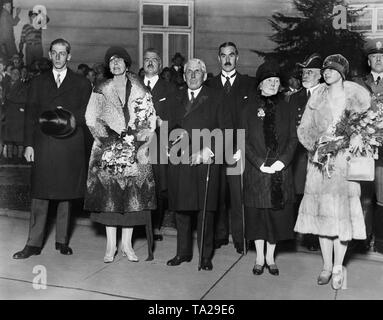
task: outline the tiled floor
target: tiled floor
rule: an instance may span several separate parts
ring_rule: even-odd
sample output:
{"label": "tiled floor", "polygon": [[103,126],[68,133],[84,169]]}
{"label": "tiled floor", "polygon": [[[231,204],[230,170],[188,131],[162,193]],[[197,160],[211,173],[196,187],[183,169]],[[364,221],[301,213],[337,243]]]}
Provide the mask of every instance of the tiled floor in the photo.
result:
{"label": "tiled floor", "polygon": [[[154,261],[145,261],[147,254],[146,239],[137,239],[134,244],[135,252],[140,259],[139,263],[131,263],[119,253],[112,264],[104,264],[102,260],[104,254],[105,236],[89,226],[76,225],[71,241],[74,252],[72,256],[62,256],[54,248],[54,229],[50,234],[44,249],[40,256],[33,256],[25,260],[13,260],[11,254],[23,248],[27,235],[29,220],[0,216],[0,299],[126,299],[130,300],[143,299],[177,300],[181,299],[192,300],[228,300],[299,299],[319,300],[350,299],[383,299],[383,262],[378,259],[363,259],[357,256],[351,259],[348,266],[348,289],[336,292],[328,285],[319,287],[316,283],[316,278],[321,268],[321,254],[301,251],[280,253],[277,257],[277,262],[280,269],[280,277],[273,277],[266,272],[261,276],[254,276],[251,272],[255,257],[255,252],[251,251],[245,256],[238,255],[230,244],[217,250],[213,260],[214,268],[211,272],[197,270],[198,258],[196,246],[193,260],[189,263],[184,263],[177,267],[166,267],[166,261],[174,256],[176,248],[176,237],[166,235],[163,242],[156,242],[155,257]],[[41,276],[41,271],[33,273],[35,267],[46,271],[47,289],[35,289],[33,284],[35,277]]]}

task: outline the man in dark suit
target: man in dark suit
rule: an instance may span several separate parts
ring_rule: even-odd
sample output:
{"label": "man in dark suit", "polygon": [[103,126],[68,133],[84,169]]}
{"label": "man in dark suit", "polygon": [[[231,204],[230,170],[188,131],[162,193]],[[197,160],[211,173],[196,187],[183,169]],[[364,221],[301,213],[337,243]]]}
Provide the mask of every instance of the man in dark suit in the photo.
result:
{"label": "man in dark suit", "polygon": [[[255,90],[255,79],[237,72],[236,68],[239,57],[239,53],[236,45],[232,42],[226,42],[221,44],[218,50],[218,58],[221,68],[221,73],[208,81],[206,85],[216,89],[221,97],[226,108],[230,110],[234,129],[239,129],[240,116],[243,106],[251,92]],[[220,209],[216,212],[215,223],[215,249],[228,244],[229,234],[230,229],[234,244],[238,253],[243,253],[244,245],[241,191],[241,180],[240,175],[233,175],[227,174],[227,167],[222,166],[222,171],[220,197]],[[236,142],[234,139],[234,148],[236,148]],[[236,131],[233,136],[236,137]]]}
{"label": "man in dark suit", "polygon": [[[183,133],[179,135],[182,148],[175,144],[170,150],[168,180],[169,209],[176,212],[177,240],[177,255],[166,263],[170,266],[175,266],[192,259],[192,225],[191,220],[193,216],[197,216],[197,238],[199,248],[202,252],[201,269],[206,270],[212,270],[213,266],[211,261],[213,253],[214,223],[214,213],[217,209],[220,174],[220,168],[223,161],[224,148],[223,139],[226,145],[230,145],[229,139],[209,137],[205,139],[194,135],[202,129],[207,129],[210,135],[214,129],[217,135],[223,134],[222,129],[232,127],[230,114],[221,103],[221,97],[214,90],[203,85],[207,77],[205,63],[199,59],[191,59],[185,64],[184,77],[188,87],[182,93],[179,104],[172,111],[169,123],[169,130],[176,128]],[[214,162],[211,166],[207,201],[204,240],[204,247],[200,247],[202,231],[202,221],[208,164],[214,155]],[[179,151],[182,163],[177,162]],[[175,131],[171,131],[170,136],[171,141],[174,135]]]}
{"label": "man in dark suit", "polygon": [[[152,99],[157,116],[163,121],[167,121],[169,112],[174,105],[176,98],[177,90],[174,84],[166,81],[160,78],[159,75],[161,69],[162,63],[159,52],[153,48],[145,49],[143,56],[144,83],[152,95]],[[161,241],[163,237],[160,231],[166,208],[167,196],[167,164],[160,163],[160,158],[161,150],[164,146],[160,138],[159,130],[156,130],[157,136],[157,155],[156,164],[153,164],[153,169],[156,186],[157,206],[157,210],[152,215],[154,230],[154,240]]]}
{"label": "man in dark suit", "polygon": [[[292,108],[295,115],[295,120],[296,126],[297,128],[300,124],[302,116],[305,110],[306,104],[312,94],[319,86],[322,77],[321,74],[322,60],[319,54],[315,53],[306,58],[304,62],[298,64],[302,69],[302,88],[297,92],[291,95],[289,101],[290,107]],[[296,210],[298,211],[304,192],[307,169],[307,151],[299,142],[293,160],[293,169],[295,192],[297,196],[296,201]],[[303,244],[311,251],[317,251],[319,247],[318,237],[314,235],[308,234],[304,236]]]}
{"label": "man in dark suit", "polygon": [[[70,216],[71,200],[84,197],[86,176],[85,151],[83,129],[85,122],[85,111],[91,92],[91,85],[87,79],[76,74],[67,67],[67,63],[71,58],[70,45],[65,39],[56,39],[50,44],[49,56],[53,64],[53,69],[35,78],[32,82],[26,107],[25,126],[25,143],[26,147],[24,156],[28,162],[32,162],[31,194],[32,200],[29,233],[27,243],[23,250],[14,254],[13,259],[23,259],[40,254],[43,243],[49,203],[53,200],[57,205],[56,242],[55,247],[62,254],[68,255],[72,254],[72,250],[68,245],[68,231]],[[59,109],[65,109],[73,115],[76,125],[74,132],[68,136],[60,138],[42,133],[39,124],[39,118],[44,111]]]}
{"label": "man in dark suit", "polygon": [[[376,207],[374,212],[372,215],[371,212],[372,202],[374,190],[372,183],[365,182],[361,184],[362,194],[361,199],[363,208],[365,215],[366,228],[367,238],[361,249],[362,251],[366,251],[370,248],[370,244],[372,240],[372,233],[375,237],[374,242],[374,249],[376,252],[383,253],[383,148],[379,148],[379,158],[376,162],[375,169],[375,181]],[[363,86],[373,95],[377,96],[383,102],[383,41],[382,37],[377,39],[368,39],[366,47],[367,51],[368,63],[372,71],[366,76],[353,79],[354,81]]]}

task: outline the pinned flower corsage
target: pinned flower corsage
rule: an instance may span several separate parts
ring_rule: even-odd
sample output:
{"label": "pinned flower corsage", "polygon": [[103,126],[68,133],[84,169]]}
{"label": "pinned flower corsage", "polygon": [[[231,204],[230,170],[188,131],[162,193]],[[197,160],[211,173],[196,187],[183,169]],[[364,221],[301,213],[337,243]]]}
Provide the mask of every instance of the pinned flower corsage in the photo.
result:
{"label": "pinned flower corsage", "polygon": [[263,120],[263,119],[265,116],[265,112],[263,108],[258,108],[258,111],[257,116]]}

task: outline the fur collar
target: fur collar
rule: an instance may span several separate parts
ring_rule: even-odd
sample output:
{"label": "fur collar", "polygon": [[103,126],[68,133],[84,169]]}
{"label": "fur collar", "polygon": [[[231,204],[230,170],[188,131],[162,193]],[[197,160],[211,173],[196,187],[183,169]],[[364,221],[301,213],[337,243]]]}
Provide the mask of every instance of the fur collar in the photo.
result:
{"label": "fur collar", "polygon": [[[93,127],[98,132],[94,132],[103,136],[105,131],[100,126],[96,126],[96,122],[101,123],[103,128],[106,125],[119,134],[126,128],[126,124],[123,109],[124,105],[123,105],[113,84],[113,79],[108,79],[98,86],[95,89],[88,104],[87,112],[86,114],[88,127]],[[127,72],[127,77],[131,84],[131,88],[127,103],[130,118],[133,118],[134,110],[138,100],[146,98],[145,100],[151,101],[150,95],[137,76]],[[152,107],[151,103],[147,107]]]}
{"label": "fur collar", "polygon": [[[328,85],[324,83],[319,86],[317,90],[316,89],[308,102],[300,125],[298,128],[298,136],[300,141],[308,150],[312,150],[316,142],[327,130],[333,121],[332,113],[328,99]],[[345,81],[344,86],[346,98],[346,109],[358,113],[363,112],[370,107],[370,95],[368,91],[360,85],[350,81]]]}

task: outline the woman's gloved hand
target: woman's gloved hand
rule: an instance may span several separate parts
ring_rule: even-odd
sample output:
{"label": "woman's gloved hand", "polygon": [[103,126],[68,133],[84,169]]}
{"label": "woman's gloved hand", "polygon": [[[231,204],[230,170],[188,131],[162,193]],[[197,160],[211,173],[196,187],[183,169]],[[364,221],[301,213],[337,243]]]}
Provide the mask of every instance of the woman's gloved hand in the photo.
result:
{"label": "woman's gloved hand", "polygon": [[260,171],[264,173],[273,174],[275,173],[275,170],[270,167],[267,167],[263,164],[265,163],[263,163],[260,168]]}
{"label": "woman's gloved hand", "polygon": [[280,161],[278,160],[276,161],[272,164],[270,168],[274,170],[276,172],[280,171],[286,166]]}

